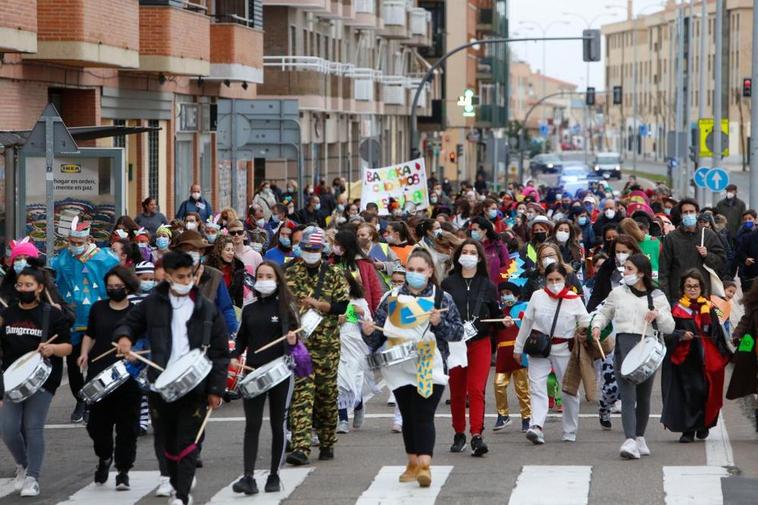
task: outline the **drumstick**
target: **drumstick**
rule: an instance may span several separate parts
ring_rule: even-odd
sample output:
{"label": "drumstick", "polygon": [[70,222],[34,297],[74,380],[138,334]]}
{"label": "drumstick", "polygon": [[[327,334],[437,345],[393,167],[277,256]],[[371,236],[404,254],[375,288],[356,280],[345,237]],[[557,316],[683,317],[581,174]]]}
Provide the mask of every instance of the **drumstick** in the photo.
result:
{"label": "drumstick", "polygon": [[8,304],[3,300],[5,299],[0,298],[0,303],[4,308],[8,308]]}
{"label": "drumstick", "polygon": [[[151,366],[163,372],[166,370],[155,363],[143,357],[142,356],[131,351],[130,350],[128,354],[132,354],[135,358],[145,363],[146,364]],[[117,348],[118,344],[114,342],[112,345]]]}
{"label": "drumstick", "polygon": [[254,368],[240,363],[239,366],[240,369],[242,369],[252,372],[255,370]]}
{"label": "drumstick", "polygon": [[213,409],[209,408],[208,408],[204,419],[200,427],[195,439],[194,444],[197,445],[204,431],[212,412],[213,412]]}
{"label": "drumstick", "polygon": [[[283,341],[287,338],[286,334],[265,345],[254,351],[254,355],[265,350]],[[293,330],[294,333],[297,333],[303,330],[303,327]]]}
{"label": "drumstick", "polygon": [[598,349],[599,349],[603,360],[607,359],[606,358],[606,356],[603,350],[600,342],[599,339],[597,339],[593,338],[593,342],[594,340],[597,344]]}
{"label": "drumstick", "polygon": [[645,324],[643,328],[642,334],[640,340],[640,342],[644,341],[644,340],[648,325],[648,321],[645,321]]}
{"label": "drumstick", "polygon": [[[58,337],[58,334],[56,334],[45,342],[44,343],[44,344],[48,344],[50,343]],[[34,356],[34,354],[30,354],[27,358],[25,358],[23,362],[19,363],[22,364],[23,364]]]}
{"label": "drumstick", "polygon": [[[132,354],[141,355],[148,354],[151,352],[148,348],[147,350],[133,351],[131,351]],[[118,354],[115,356],[119,357],[123,357],[126,355],[122,354]]]}
{"label": "drumstick", "polygon": [[[418,319],[418,318],[431,316],[431,314],[435,311],[429,311],[418,315],[409,317],[409,319]],[[445,312],[449,310],[449,307],[447,308],[438,309],[440,313]]]}
{"label": "drumstick", "polygon": [[701,240],[700,247],[704,247],[704,243],[705,227],[704,227],[702,228],[701,229]]}
{"label": "drumstick", "polygon": [[113,348],[99,355],[91,360],[93,363],[97,361],[111,353],[115,352],[117,349],[118,348],[114,347]]}
{"label": "drumstick", "polygon": [[43,343],[48,344],[49,344],[54,341],[54,340],[58,338],[58,334],[55,334],[54,336],[49,339],[45,342]]}
{"label": "drumstick", "polygon": [[[483,323],[488,322],[505,322],[507,318],[502,318],[498,319],[483,319],[479,321]],[[518,318],[509,318],[513,321],[519,321],[522,319]]]}

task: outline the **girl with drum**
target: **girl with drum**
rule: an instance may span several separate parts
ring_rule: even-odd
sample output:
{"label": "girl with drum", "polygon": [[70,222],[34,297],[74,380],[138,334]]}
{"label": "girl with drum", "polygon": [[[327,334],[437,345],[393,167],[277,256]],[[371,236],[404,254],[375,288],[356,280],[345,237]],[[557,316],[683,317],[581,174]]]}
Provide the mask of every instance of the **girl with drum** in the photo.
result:
{"label": "girl with drum", "polygon": [[668,302],[663,292],[655,288],[652,279],[652,270],[650,262],[645,255],[638,253],[630,256],[624,263],[623,284],[613,289],[603,304],[595,312],[590,324],[592,339],[600,339],[602,330],[612,322],[616,335],[614,358],[614,365],[619,386],[622,406],[622,423],[625,435],[625,440],[620,449],[620,457],[627,459],[638,459],[643,455],[650,455],[650,450],[644,437],[650,411],[650,400],[655,374],[638,384],[622,376],[620,372],[622,364],[627,355],[641,340],[645,336],[655,336],[656,331],[668,334],[674,330],[674,322]]}
{"label": "girl with drum", "polygon": [[402,361],[382,368],[382,374],[385,381],[393,392],[403,419],[402,433],[408,461],[406,469],[399,477],[400,482],[416,481],[422,488],[432,485],[430,468],[435,438],[434,415],[447,381],[443,359],[448,342],[459,341],[463,338],[463,325],[457,308],[451,296],[438,286],[435,274],[435,264],[427,251],[417,249],[410,254],[406,267],[406,283],[402,287],[391,290],[384,298],[377,309],[374,322],[365,320],[362,324],[364,339],[371,350],[376,350],[386,342],[390,348],[407,343],[415,343],[416,358]]}
{"label": "girl with drum", "polygon": [[683,295],[671,310],[675,325],[673,333],[666,335],[667,351],[662,367],[662,380],[663,406],[661,422],[670,431],[683,433],[678,441],[682,443],[693,442],[696,436],[700,441],[708,437],[710,428],[716,425],[723,400],[724,371],[731,355],[723,328],[719,322],[717,308],[710,303],[704,277],[698,269],[691,269],[682,276],[680,287]]}
{"label": "girl with drum", "polygon": [[472,456],[482,456],[488,452],[488,448],[482,437],[485,408],[485,390],[490,366],[491,356],[490,336],[493,330],[491,323],[482,323],[478,320],[499,317],[500,313],[497,292],[490,279],[485,251],[480,241],[471,238],[465,240],[453,255],[454,270],[442,283],[442,288],[451,295],[464,321],[464,342],[451,344],[451,359],[455,353],[454,349],[460,346],[463,354],[461,366],[455,366],[450,361],[450,387],[452,422],[455,433],[451,452],[462,452],[466,446],[466,399],[469,403],[469,416]]}
{"label": "girl with drum", "polygon": [[[93,479],[96,484],[104,484],[108,479],[110,468],[115,459],[117,490],[130,490],[128,473],[135,461],[140,417],[140,405],[142,393],[136,381],[131,377],[114,391],[90,406],[90,413],[87,425],[87,430],[94,444],[94,450],[99,460]],[[127,296],[135,293],[139,288],[139,283],[134,275],[123,266],[117,265],[106,274],[104,279],[108,299],[96,302],[90,310],[88,326],[83,339],[77,365],[81,368],[87,370],[87,383],[91,381],[104,371],[122,359],[111,353],[96,361],[90,360],[112,349],[113,335],[115,327],[133,305]],[[114,446],[114,427],[116,432]]]}
{"label": "girl with drum", "polygon": [[[280,267],[267,259],[259,265],[256,271],[254,289],[257,299],[244,307],[231,362],[231,367],[240,367],[239,358],[246,350],[246,366],[258,368],[291,352],[298,342],[296,334],[291,331],[297,327],[298,321],[292,296]],[[234,492],[249,495],[259,493],[254,477],[254,473],[265,401],[268,396],[272,441],[270,471],[265,487],[265,492],[277,492],[281,490],[281,483],[277,473],[283,462],[285,446],[285,424],[295,379],[291,377],[252,399],[244,399],[243,403],[246,421],[243,446],[244,476],[232,486]],[[254,351],[284,336],[286,330],[286,341],[258,353]]]}
{"label": "girl with drum", "polygon": [[[63,366],[63,358],[71,353],[70,334],[70,324],[60,309],[50,305],[41,297],[45,286],[45,276],[39,269],[25,268],[16,275],[16,291],[17,301],[3,311],[0,329],[0,346],[2,350],[2,368],[5,372],[5,396],[0,409],[0,426],[3,440],[16,463],[15,491],[19,491],[21,496],[33,497],[40,494],[39,478],[45,449],[43,429],[51,401],[61,382]],[[13,385],[9,379],[9,373],[25,373],[28,367],[32,373],[13,381],[21,389],[26,390],[25,398],[20,401],[12,401],[8,395],[13,393]],[[48,367],[49,377],[40,386],[32,385],[39,367]],[[23,365],[37,360],[40,366],[31,368]],[[44,359],[40,361],[36,350]]]}
{"label": "girl with drum", "polygon": [[[527,339],[545,343],[536,347],[526,347],[526,351],[529,356],[528,364],[529,388],[532,412],[531,425],[526,434],[527,439],[536,445],[544,444],[543,428],[548,408],[547,381],[552,369],[561,385],[569,360],[576,326],[586,319],[587,313],[581,297],[568,286],[570,268],[556,261],[545,268],[545,288],[535,291],[530,298],[514,347],[514,359],[520,363]],[[564,393],[562,398],[563,402],[563,441],[575,442],[578,425],[579,397]]]}

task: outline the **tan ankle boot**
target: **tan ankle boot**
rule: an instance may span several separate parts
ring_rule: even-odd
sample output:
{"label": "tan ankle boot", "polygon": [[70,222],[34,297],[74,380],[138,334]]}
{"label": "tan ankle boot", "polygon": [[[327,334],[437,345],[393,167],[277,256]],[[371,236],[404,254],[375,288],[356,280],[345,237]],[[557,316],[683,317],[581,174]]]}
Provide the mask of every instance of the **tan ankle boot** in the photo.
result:
{"label": "tan ankle boot", "polygon": [[403,483],[415,481],[417,476],[418,466],[408,463],[405,470],[399,477],[399,482]]}
{"label": "tan ankle boot", "polygon": [[419,465],[416,475],[416,479],[420,487],[430,487],[432,478],[429,465]]}

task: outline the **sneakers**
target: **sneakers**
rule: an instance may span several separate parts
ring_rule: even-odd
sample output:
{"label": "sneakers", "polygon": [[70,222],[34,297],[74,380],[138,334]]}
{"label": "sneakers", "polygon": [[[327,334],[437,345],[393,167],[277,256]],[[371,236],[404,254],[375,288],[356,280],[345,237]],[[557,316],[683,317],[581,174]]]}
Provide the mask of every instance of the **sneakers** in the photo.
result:
{"label": "sneakers", "polygon": [[362,427],[364,420],[365,408],[361,408],[361,409],[354,410],[353,427],[355,429],[359,429]]}
{"label": "sneakers", "polygon": [[522,433],[526,433],[528,430],[530,426],[530,418],[526,417],[528,418],[523,418],[521,424],[521,429]]}
{"label": "sneakers", "polygon": [[709,429],[705,428],[707,429],[698,430],[696,431],[696,435],[697,439],[702,440],[706,439],[709,435]]}
{"label": "sneakers", "polygon": [[651,452],[649,448],[646,443],[646,441],[644,437],[637,437],[636,440],[637,446],[640,456],[650,456]]}
{"label": "sneakers", "polygon": [[402,425],[399,423],[393,423],[391,430],[394,433],[402,433]]}
{"label": "sneakers", "polygon": [[334,449],[331,447],[321,447],[319,453],[319,458],[317,458],[321,461],[326,461],[333,460],[334,458]]}
{"label": "sneakers", "polygon": [[296,466],[308,465],[310,463],[307,455],[300,451],[294,451],[288,455],[286,459],[286,462],[291,465]]}
{"label": "sneakers", "polygon": [[450,452],[459,453],[463,451],[466,447],[466,438],[465,434],[461,433],[456,433],[454,436],[454,441],[450,448]]}
{"label": "sneakers", "polygon": [[320,444],[319,438],[317,433],[315,431],[312,431],[311,444],[312,447],[318,447]]}
{"label": "sneakers", "polygon": [[257,494],[259,491],[255,480],[252,475],[245,475],[233,484],[232,488],[235,493],[243,493],[246,495],[250,495]]}
{"label": "sneakers", "polygon": [[130,486],[128,474],[125,472],[119,472],[116,476],[115,483],[116,481],[116,490],[121,491],[126,491],[130,490]]}
{"label": "sneakers", "polygon": [[494,431],[498,431],[501,430],[511,423],[511,418],[507,415],[503,416],[498,414],[496,422],[493,428]]}
{"label": "sneakers", "polygon": [[621,458],[626,459],[640,459],[640,453],[637,442],[635,439],[630,438],[625,440],[625,441],[620,448],[620,454]]}
{"label": "sneakers", "polygon": [[403,483],[416,481],[418,470],[418,466],[416,465],[407,464],[405,470],[399,477],[399,482]]}
{"label": "sneakers", "polygon": [[20,493],[20,497],[37,497],[40,493],[40,487],[38,482],[36,478],[30,476],[26,476]]}
{"label": "sneakers", "polygon": [[616,414],[621,413],[622,409],[622,405],[620,400],[617,400],[611,407],[611,412],[612,414]]}
{"label": "sneakers", "polygon": [[112,459],[100,459],[94,475],[94,482],[97,484],[104,484],[108,479],[110,467],[111,467]]}
{"label": "sneakers", "polygon": [[70,417],[70,423],[79,423],[83,422],[83,418],[85,410],[86,410],[86,406],[84,402],[78,401],[75,408]]}
{"label": "sneakers", "polygon": [[157,497],[170,497],[173,491],[174,491],[173,487],[170,482],[170,477],[166,476],[161,476],[160,478],[159,485],[156,490],[155,495]]}
{"label": "sneakers", "polygon": [[431,484],[431,476],[430,467],[427,465],[422,465],[418,467],[416,476],[416,480],[420,487],[429,487]]}
{"label": "sneakers", "polygon": [[679,440],[680,443],[689,443],[694,442],[695,433],[691,431],[689,432],[684,432],[681,436]]}
{"label": "sneakers", "polygon": [[337,425],[336,432],[336,433],[340,434],[344,434],[349,433],[349,429],[348,422],[347,420],[340,420]]}
{"label": "sneakers", "polygon": [[612,424],[610,414],[609,412],[601,412],[603,413],[599,413],[599,422],[603,430],[607,431],[612,429]]}
{"label": "sneakers", "polygon": [[474,435],[471,439],[471,450],[472,456],[478,457],[482,456],[488,452],[488,447],[480,435]]}
{"label": "sneakers", "polygon": [[22,490],[25,481],[26,475],[26,469],[21,465],[16,465],[16,474],[14,482],[14,491],[19,492]]}
{"label": "sneakers", "polygon": [[282,489],[281,482],[279,478],[278,474],[269,474],[264,488],[266,493],[280,492]]}
{"label": "sneakers", "polygon": [[576,433],[574,432],[564,432],[562,436],[562,441],[567,442],[576,442]]}
{"label": "sneakers", "polygon": [[[169,500],[168,505],[185,505],[183,501],[179,498],[175,497]],[[191,495],[188,497],[188,501],[186,505],[192,505],[193,503],[193,499]]]}
{"label": "sneakers", "polygon": [[533,426],[527,430],[526,434],[526,438],[534,444],[536,445],[540,445],[544,444],[544,437],[543,430],[537,426]]}

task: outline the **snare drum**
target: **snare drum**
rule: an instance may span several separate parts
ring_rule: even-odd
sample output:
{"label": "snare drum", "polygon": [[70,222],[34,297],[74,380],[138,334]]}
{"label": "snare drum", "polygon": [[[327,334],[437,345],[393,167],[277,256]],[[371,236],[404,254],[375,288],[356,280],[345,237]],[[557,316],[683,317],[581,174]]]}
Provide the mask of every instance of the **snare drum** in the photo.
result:
{"label": "snare drum", "polygon": [[621,367],[621,376],[635,384],[640,384],[652,376],[661,365],[665,357],[666,349],[657,337],[657,332],[655,337],[646,337],[632,348],[623,360]]}
{"label": "snare drum", "polygon": [[[243,368],[238,366],[236,367],[230,363],[227,374],[226,387],[226,392],[232,392],[236,391],[240,381],[243,377]],[[241,365],[245,365],[246,359],[246,351],[239,356],[238,360]],[[235,342],[231,339],[229,342],[229,350],[234,352],[235,346]]]}
{"label": "snare drum", "polygon": [[127,370],[125,362],[122,360],[113,364],[101,372],[83,386],[79,393],[79,397],[88,404],[93,404],[101,400],[114,391],[128,380],[131,376]]}
{"label": "snare drum", "polygon": [[258,368],[251,372],[240,381],[239,386],[240,394],[246,399],[251,399],[264,393],[291,377],[293,364],[291,356],[284,356],[275,359],[265,365]]}
{"label": "snare drum", "polygon": [[406,342],[382,351],[377,351],[367,356],[368,365],[371,370],[375,370],[395,365],[407,361],[417,359],[416,342]]}
{"label": "snare drum", "polygon": [[152,388],[155,392],[159,393],[166,402],[172,402],[181,398],[198,386],[207,376],[210,372],[212,368],[212,361],[207,357],[202,349],[198,348],[190,351],[165,369],[158,377],[154,383]]}
{"label": "snare drum", "polygon": [[49,377],[52,371],[52,365],[36,350],[25,354],[12,363],[4,373],[3,377],[5,389],[5,397],[10,401],[14,403],[19,403],[35,394],[43,385]]}

